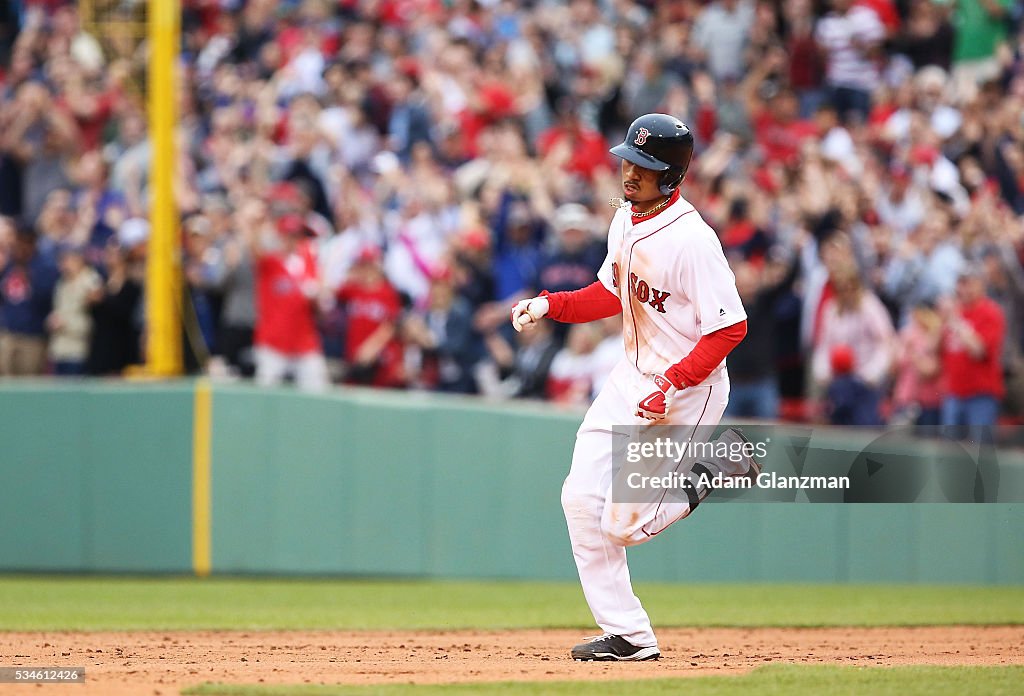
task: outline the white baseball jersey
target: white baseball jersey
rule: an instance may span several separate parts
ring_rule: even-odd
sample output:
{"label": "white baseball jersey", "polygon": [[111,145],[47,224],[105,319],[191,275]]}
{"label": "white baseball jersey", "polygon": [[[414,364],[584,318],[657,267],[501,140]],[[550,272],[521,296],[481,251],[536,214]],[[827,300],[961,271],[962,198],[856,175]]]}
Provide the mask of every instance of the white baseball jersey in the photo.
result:
{"label": "white baseball jersey", "polygon": [[[633,591],[624,548],[645,542],[691,512],[688,501],[653,499],[645,503],[617,504],[611,498],[614,473],[613,443],[616,426],[654,427],[635,415],[637,403],[654,388],[647,375],[663,372],[689,354],[702,336],[747,318],[718,238],[689,202],[680,197],[657,215],[633,225],[629,211],[618,211],[610,225],[607,257],[598,274],[601,283],[620,298],[623,310],[623,337],[626,355],[610,374],[577,433],[571,469],[562,490],[562,502],[584,595],[601,630],[624,638],[639,647],[658,644],[648,616]],[[666,423],[694,427],[715,428],[728,403],[729,383],[723,362],[702,384],[677,391],[670,400]],[[674,469],[678,463],[667,459],[663,464]]]}
{"label": "white baseball jersey", "polygon": [[[675,202],[652,218],[633,224],[629,210],[618,210],[610,225],[607,256],[597,276],[607,289],[619,296],[623,309],[623,339],[628,362],[632,362],[639,372],[646,374],[660,373],[689,354],[700,337],[747,319],[734,279],[717,236],[690,203],[680,196]],[[721,380],[724,360],[703,383],[712,384]]]}

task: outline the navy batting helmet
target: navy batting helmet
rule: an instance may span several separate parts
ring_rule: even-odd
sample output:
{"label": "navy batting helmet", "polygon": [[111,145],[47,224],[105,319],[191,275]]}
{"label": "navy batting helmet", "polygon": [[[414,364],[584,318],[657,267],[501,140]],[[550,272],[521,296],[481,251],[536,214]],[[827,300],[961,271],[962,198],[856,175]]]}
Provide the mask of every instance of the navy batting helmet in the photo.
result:
{"label": "navy batting helmet", "polygon": [[654,113],[639,117],[631,124],[624,142],[610,149],[611,153],[641,167],[663,172],[659,182],[660,191],[665,195],[669,195],[680,185],[687,171],[692,155],[694,144],[694,138],[689,128],[679,120],[669,115]]}

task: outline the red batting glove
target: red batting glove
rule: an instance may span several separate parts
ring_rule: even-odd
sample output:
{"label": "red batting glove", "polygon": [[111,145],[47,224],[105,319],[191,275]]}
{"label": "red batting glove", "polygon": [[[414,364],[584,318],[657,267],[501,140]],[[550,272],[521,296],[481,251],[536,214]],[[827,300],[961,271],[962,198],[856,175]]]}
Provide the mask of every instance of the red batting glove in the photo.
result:
{"label": "red batting glove", "polygon": [[654,390],[638,402],[635,416],[653,421],[662,420],[666,417],[668,409],[668,402],[670,398],[677,390],[668,378],[661,374],[655,374],[652,379]]}

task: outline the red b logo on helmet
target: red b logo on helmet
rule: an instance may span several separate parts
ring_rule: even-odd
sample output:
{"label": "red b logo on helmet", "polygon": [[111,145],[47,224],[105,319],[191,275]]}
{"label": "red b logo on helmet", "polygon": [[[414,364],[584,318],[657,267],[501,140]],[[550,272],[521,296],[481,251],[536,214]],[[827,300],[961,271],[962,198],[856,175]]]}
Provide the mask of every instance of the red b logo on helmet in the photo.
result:
{"label": "red b logo on helmet", "polygon": [[648,129],[642,127],[638,129],[636,137],[634,141],[636,145],[640,146],[644,145],[650,133]]}

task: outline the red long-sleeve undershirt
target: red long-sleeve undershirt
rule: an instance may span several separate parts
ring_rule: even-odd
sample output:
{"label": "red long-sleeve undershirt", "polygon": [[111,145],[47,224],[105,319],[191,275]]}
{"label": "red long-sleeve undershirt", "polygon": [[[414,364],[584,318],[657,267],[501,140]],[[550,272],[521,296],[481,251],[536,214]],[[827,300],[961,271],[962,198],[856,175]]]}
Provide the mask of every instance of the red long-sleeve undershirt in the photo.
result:
{"label": "red long-sleeve undershirt", "polygon": [[704,381],[746,335],[747,329],[746,319],[701,337],[688,355],[665,371],[666,378],[677,388],[694,386]]}
{"label": "red long-sleeve undershirt", "polygon": [[613,316],[620,313],[622,309],[618,296],[611,292],[598,280],[579,290],[563,292],[549,293],[546,290],[540,293],[550,301],[547,317],[564,323],[584,323]]}
{"label": "red long-sleeve undershirt", "polygon": [[[701,337],[690,353],[665,371],[665,375],[677,389],[696,385],[704,381],[729,353],[746,336],[747,327],[744,320]],[[621,303],[618,297],[612,293],[598,280],[590,285],[577,291],[550,293],[546,291],[540,293],[549,300],[548,318],[565,323],[583,323],[613,316],[621,312]]]}

